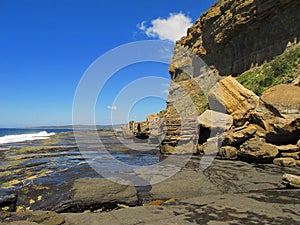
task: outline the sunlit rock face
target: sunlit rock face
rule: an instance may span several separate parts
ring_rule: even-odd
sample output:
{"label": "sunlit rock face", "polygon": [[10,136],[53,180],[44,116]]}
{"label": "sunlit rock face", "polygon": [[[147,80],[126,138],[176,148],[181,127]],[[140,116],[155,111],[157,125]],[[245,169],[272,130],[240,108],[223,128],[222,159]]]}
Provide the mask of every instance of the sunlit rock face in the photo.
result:
{"label": "sunlit rock face", "polygon": [[[188,29],[187,36],[176,43],[175,52],[175,57],[177,61],[180,57],[177,53],[181,53],[183,48],[189,49],[194,53],[202,58],[208,65],[213,67],[218,71],[220,75],[237,75],[249,69],[251,65],[262,64],[264,61],[269,60],[283,52],[290,43],[299,42],[300,32],[299,26],[300,22],[300,17],[299,13],[300,7],[300,2],[297,0],[221,0],[212,7],[199,18],[192,27]],[[173,79],[184,79],[186,76],[178,70],[171,64],[170,69],[170,74]],[[181,57],[182,65],[190,62],[185,57]]]}

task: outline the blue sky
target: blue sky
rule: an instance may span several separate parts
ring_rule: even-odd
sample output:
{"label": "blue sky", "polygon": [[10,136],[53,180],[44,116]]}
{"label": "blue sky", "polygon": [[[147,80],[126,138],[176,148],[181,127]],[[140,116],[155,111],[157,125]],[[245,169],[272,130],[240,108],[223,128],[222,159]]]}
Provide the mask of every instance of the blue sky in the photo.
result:
{"label": "blue sky", "polygon": [[[164,39],[174,41],[179,28],[190,22],[194,22],[200,15],[212,5],[214,1],[178,0],[132,0],[128,1],[112,0],[107,1],[97,0],[25,0],[0,0],[0,105],[0,127],[16,127],[46,125],[63,125],[72,123],[72,110],[73,98],[78,84],[85,71],[98,57],[119,46],[134,41]],[[113,105],[115,97],[124,86],[138,78],[157,75],[169,79],[168,66],[157,63],[144,63],[135,65],[118,72],[107,84],[101,93],[96,108],[96,120],[98,124],[109,124],[111,111],[117,111],[121,109]],[[129,119],[143,120],[148,112],[153,113],[162,110],[165,106],[164,99],[149,98],[141,101],[129,112]],[[165,84],[161,84],[162,92],[166,88]]]}

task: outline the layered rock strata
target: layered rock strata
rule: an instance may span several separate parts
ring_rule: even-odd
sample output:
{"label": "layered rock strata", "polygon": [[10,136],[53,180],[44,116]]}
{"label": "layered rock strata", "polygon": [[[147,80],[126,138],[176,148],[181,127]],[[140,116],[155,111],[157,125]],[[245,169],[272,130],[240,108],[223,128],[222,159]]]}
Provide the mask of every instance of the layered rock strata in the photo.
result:
{"label": "layered rock strata", "polygon": [[[234,0],[223,0],[216,3],[196,21],[194,25],[188,29],[187,36],[176,42],[175,53],[182,51],[181,48],[187,48],[205,61],[208,66],[212,66],[218,71],[220,75],[237,75],[249,69],[251,65],[262,64],[265,60],[270,60],[275,56],[280,55],[286,48],[289,43],[299,41],[300,35],[299,25],[300,23],[300,17],[299,13],[300,7],[300,2],[297,0]],[[172,79],[179,79],[184,75],[171,66],[170,71]]]}
{"label": "layered rock strata", "polygon": [[[296,152],[290,151],[282,152],[282,147],[290,144],[295,145],[300,138],[299,104],[299,87],[291,85],[279,85],[268,90],[260,97],[241,85],[234,77],[248,70],[253,66],[259,65],[281,54],[292,44],[298,43],[300,34],[299,23],[300,2],[296,0],[277,0],[273,1],[257,0],[221,0],[215,4],[197,20],[193,26],[188,29],[187,35],[177,42],[174,49],[174,54],[169,69],[171,80],[166,110],[157,116],[163,126],[154,129],[156,134],[160,133],[161,152],[165,154],[173,154],[176,147],[181,142],[185,148],[187,143],[194,142],[194,136],[198,135],[197,146],[189,151],[204,153],[209,139],[215,137],[220,139],[218,147],[223,147],[220,155],[224,158],[240,158],[248,161],[271,162],[276,158],[284,158],[284,160],[277,159],[273,162],[280,165],[296,165],[299,161],[298,157],[299,147]],[[260,146],[253,146],[254,141],[259,139]],[[216,122],[216,118],[223,123],[221,128]],[[228,126],[229,117],[232,117],[232,126]],[[187,121],[190,125],[184,125],[183,121]],[[221,76],[228,76],[224,80]],[[267,149],[273,149],[269,153]],[[152,132],[148,132],[150,136]]]}

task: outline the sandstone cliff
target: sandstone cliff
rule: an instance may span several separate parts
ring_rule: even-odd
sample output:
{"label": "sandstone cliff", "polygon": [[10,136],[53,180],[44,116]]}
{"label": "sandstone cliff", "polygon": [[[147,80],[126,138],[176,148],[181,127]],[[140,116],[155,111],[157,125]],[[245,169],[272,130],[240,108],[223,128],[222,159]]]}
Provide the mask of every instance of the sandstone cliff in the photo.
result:
{"label": "sandstone cliff", "polygon": [[[264,61],[272,59],[274,56],[279,55],[284,51],[289,43],[299,41],[300,35],[300,31],[299,27],[300,21],[300,0],[221,0],[213,5],[210,9],[201,16],[192,27],[188,29],[187,36],[176,43],[175,49],[175,57],[181,57],[176,55],[183,48],[187,48],[200,57],[207,63],[207,65],[216,69],[220,75],[237,75],[249,69],[251,65],[262,64]],[[176,79],[182,75],[178,70],[171,65],[170,72],[172,79]]]}
{"label": "sandstone cliff", "polygon": [[299,94],[300,66],[300,47],[298,43],[300,35],[300,0],[220,0],[201,16],[192,27],[188,29],[187,35],[177,42],[174,49],[174,54],[169,69],[171,80],[167,102],[167,108],[158,114],[157,119],[159,126],[152,126],[149,136],[154,132],[160,134],[160,149],[163,154],[186,153],[196,153],[205,154],[210,151],[211,145],[216,145],[218,149],[217,153],[223,158],[233,159],[238,158],[245,160],[257,162],[273,162],[280,165],[295,165],[300,164],[300,146],[295,145],[300,138],[300,98]]}

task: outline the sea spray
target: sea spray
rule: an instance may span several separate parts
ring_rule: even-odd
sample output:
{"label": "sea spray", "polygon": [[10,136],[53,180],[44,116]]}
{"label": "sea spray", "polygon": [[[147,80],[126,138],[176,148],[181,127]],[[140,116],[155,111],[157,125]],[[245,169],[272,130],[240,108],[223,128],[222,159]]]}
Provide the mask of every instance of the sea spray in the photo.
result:
{"label": "sea spray", "polygon": [[55,135],[55,133],[53,132],[49,133],[46,131],[42,131],[38,133],[23,134],[11,135],[6,135],[2,137],[0,137],[0,144],[16,143],[21,142],[27,141],[40,140],[47,139],[51,136]]}

